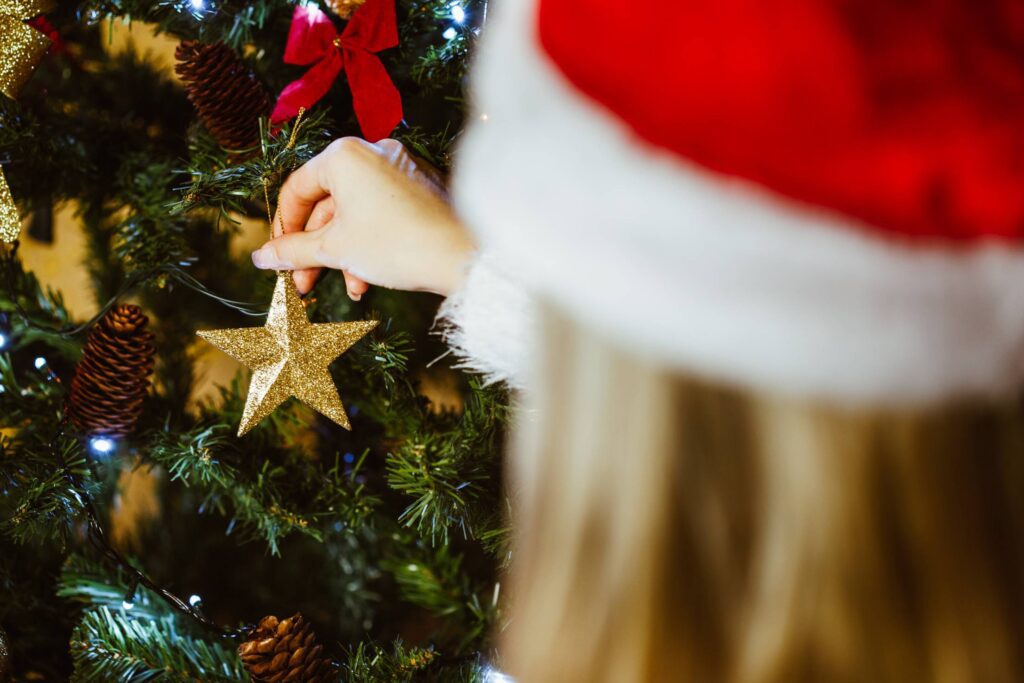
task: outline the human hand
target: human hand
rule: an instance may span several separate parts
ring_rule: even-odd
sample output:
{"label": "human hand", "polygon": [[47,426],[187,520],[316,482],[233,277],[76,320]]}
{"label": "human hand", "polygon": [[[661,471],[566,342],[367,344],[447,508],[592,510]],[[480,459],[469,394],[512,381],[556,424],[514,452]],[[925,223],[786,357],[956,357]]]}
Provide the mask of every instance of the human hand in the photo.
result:
{"label": "human hand", "polygon": [[458,288],[475,248],[466,230],[449,208],[441,182],[428,166],[420,165],[397,140],[386,139],[374,144],[352,137],[339,139],[292,174],[281,189],[273,239],[251,255],[256,268],[294,271],[295,286],[304,294],[312,288],[322,267],[342,269],[350,298],[358,301],[371,284],[396,289],[433,292],[446,295]]}

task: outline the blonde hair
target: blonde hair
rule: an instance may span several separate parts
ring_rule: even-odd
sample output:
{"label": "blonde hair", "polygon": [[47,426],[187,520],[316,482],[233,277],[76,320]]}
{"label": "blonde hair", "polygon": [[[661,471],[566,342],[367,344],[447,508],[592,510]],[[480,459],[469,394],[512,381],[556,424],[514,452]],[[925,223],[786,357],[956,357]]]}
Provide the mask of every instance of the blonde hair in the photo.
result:
{"label": "blonde hair", "polygon": [[754,394],[679,377],[609,345],[549,310],[542,325],[547,338],[533,401],[523,413],[511,473],[515,492],[517,537],[512,573],[511,621],[503,637],[506,666],[520,683],[708,681],[745,683],[879,681],[998,682],[1024,679],[1024,416],[1019,405],[958,405],[917,412],[857,412]]}

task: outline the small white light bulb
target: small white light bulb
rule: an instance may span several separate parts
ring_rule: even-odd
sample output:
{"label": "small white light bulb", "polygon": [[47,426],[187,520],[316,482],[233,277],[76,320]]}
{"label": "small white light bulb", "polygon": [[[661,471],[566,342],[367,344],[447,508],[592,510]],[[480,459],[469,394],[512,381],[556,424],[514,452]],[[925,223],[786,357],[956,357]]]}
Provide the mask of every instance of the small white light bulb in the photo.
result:
{"label": "small white light bulb", "polygon": [[450,27],[441,35],[447,40],[452,40],[458,35],[456,30],[454,27]]}
{"label": "small white light bulb", "polygon": [[107,437],[95,437],[91,439],[89,444],[92,451],[98,454],[109,454],[114,448],[115,444],[113,440]]}
{"label": "small white light bulb", "polygon": [[36,357],[34,361],[34,365],[36,369],[41,369],[45,367],[47,363],[46,359],[41,356],[40,357]]}
{"label": "small white light bulb", "polygon": [[453,3],[451,7],[451,16],[454,21],[460,25],[464,23],[466,19],[466,12],[463,6],[458,3]]}
{"label": "small white light bulb", "polygon": [[190,0],[191,7],[197,11],[201,11],[205,9],[205,0]]}
{"label": "small white light bulb", "polygon": [[190,606],[195,607],[199,605],[202,601],[202,598],[198,595],[194,594],[189,597],[188,602]]}
{"label": "small white light bulb", "polygon": [[134,602],[131,600],[126,599],[122,601],[122,609],[126,610],[130,610],[134,608]]}
{"label": "small white light bulb", "polygon": [[0,333],[0,348],[2,348],[6,346],[8,341],[6,336],[2,333]]}
{"label": "small white light bulb", "polygon": [[515,683],[513,678],[489,666],[483,670],[483,679],[484,683]]}

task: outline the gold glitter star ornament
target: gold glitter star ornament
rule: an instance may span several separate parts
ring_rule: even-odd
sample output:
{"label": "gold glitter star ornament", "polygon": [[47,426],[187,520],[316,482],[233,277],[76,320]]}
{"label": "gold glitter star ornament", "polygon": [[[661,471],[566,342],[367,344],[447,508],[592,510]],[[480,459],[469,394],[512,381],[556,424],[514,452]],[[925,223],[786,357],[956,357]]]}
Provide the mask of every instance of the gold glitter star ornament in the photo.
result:
{"label": "gold glitter star ornament", "polygon": [[0,170],[0,242],[11,244],[19,237],[21,226],[21,218],[18,209],[15,204],[1,167]]}
{"label": "gold glitter star ornament", "polygon": [[[38,62],[50,47],[50,39],[24,22],[43,13],[51,8],[51,3],[41,0],[0,0],[0,92],[12,99],[16,98],[22,86],[26,82]],[[12,243],[20,233],[20,217],[3,173],[0,168],[0,242]]]}
{"label": "gold glitter star ornament", "polygon": [[378,325],[378,321],[311,324],[289,271],[280,271],[278,277],[265,327],[198,331],[198,335],[252,370],[252,377],[238,435],[242,436],[292,395],[348,430],[352,428],[328,368],[332,362]]}
{"label": "gold glitter star ornament", "polygon": [[0,0],[0,92],[12,99],[16,99],[22,86],[28,79],[38,62],[50,47],[50,39],[24,22],[46,12],[52,7],[51,3],[39,0]]}

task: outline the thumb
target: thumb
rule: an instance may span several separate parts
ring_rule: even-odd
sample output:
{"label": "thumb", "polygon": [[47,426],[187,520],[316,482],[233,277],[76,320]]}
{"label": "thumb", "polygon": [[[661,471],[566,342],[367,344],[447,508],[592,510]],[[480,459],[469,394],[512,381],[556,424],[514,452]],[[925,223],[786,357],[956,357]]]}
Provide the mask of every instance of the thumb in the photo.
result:
{"label": "thumb", "polygon": [[252,253],[252,261],[257,268],[263,269],[286,270],[298,270],[323,266],[323,255],[320,249],[322,230],[289,233],[278,237],[266,243],[259,249]]}

